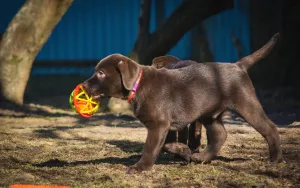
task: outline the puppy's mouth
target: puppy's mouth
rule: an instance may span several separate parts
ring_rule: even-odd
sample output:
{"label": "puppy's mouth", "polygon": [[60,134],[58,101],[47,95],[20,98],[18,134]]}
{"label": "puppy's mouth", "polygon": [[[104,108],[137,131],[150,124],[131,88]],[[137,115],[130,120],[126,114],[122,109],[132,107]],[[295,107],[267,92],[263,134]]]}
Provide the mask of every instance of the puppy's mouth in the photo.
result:
{"label": "puppy's mouth", "polygon": [[96,95],[92,96],[93,100],[98,101],[99,101],[106,96],[103,94],[98,94],[100,95]]}

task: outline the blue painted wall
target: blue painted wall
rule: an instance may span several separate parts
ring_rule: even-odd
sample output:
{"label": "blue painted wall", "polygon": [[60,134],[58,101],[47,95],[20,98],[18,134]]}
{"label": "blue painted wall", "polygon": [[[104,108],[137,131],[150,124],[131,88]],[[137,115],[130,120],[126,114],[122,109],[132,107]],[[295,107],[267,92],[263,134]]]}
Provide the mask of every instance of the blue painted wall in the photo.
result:
{"label": "blue painted wall", "polygon": [[205,20],[205,24],[210,48],[214,56],[214,60],[220,62],[232,62],[237,60],[238,58],[237,50],[232,41],[232,32],[240,42],[242,48],[243,56],[250,54],[251,51],[250,38],[249,11],[249,5],[247,0],[242,1],[238,0],[234,0],[235,4],[233,9],[224,11],[220,13]]}
{"label": "blue painted wall", "polygon": [[[109,0],[105,1],[93,0],[75,0],[66,14],[59,23],[37,57],[37,60],[98,60],[112,53],[119,53],[128,55],[132,48],[137,37],[138,23],[138,19],[140,12],[140,0]],[[248,1],[241,1],[235,0],[235,8],[221,13],[206,20],[205,24],[210,45],[215,61],[233,61],[237,59],[237,51],[231,40],[231,33],[233,32],[243,45],[243,51],[245,55],[250,53],[250,47],[248,15]],[[24,0],[6,1],[6,6],[0,7],[0,32],[3,32],[14,15],[23,4]],[[186,58],[190,57],[190,33],[188,32],[168,54],[172,54],[181,58]],[[182,0],[165,0],[165,17],[169,16],[174,9],[180,4]],[[154,0],[152,6],[150,30],[155,30],[155,19]]]}

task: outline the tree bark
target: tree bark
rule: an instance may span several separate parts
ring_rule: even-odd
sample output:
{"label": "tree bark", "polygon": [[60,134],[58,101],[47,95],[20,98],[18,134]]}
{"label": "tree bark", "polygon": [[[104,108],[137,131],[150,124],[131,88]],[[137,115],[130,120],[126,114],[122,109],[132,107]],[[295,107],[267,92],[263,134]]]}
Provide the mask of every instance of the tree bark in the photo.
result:
{"label": "tree bark", "polygon": [[231,39],[233,44],[236,48],[237,49],[237,53],[238,59],[240,59],[244,57],[243,55],[242,46],[241,42],[240,41],[236,36],[234,32],[235,31],[231,31]]}
{"label": "tree bark", "polygon": [[[140,41],[135,43],[135,47],[134,48],[138,49],[142,49],[144,44],[148,44],[149,42],[149,38],[150,34],[149,31],[151,4],[151,0],[143,0],[141,3],[141,7],[139,21],[138,36],[137,41]],[[138,61],[139,57],[139,54],[135,53],[135,51],[134,51],[130,53],[130,58],[134,60]]]}
{"label": "tree bark", "polygon": [[49,37],[53,29],[65,13],[71,4],[73,0],[27,0],[12,20],[4,34],[0,44],[0,93],[3,98],[18,105],[22,105],[24,93],[30,74],[33,61],[40,50]]}
{"label": "tree bark", "polygon": [[155,17],[156,23],[156,27],[158,27],[162,26],[163,22],[164,22],[165,6],[164,7],[165,0],[155,0],[155,9],[156,13]]}
{"label": "tree bark", "polygon": [[214,60],[213,54],[212,53],[210,49],[209,43],[205,26],[203,22],[201,22],[197,24],[191,29],[191,43],[190,41],[191,47],[191,60],[193,60],[197,62],[213,62]]}
{"label": "tree bark", "polygon": [[131,58],[142,64],[147,64],[149,65],[154,57],[166,54],[180,39],[188,30],[198,22],[203,20],[209,17],[222,11],[233,7],[233,0],[187,0],[182,2],[180,6],[172,13],[162,26],[157,28],[152,34],[144,35],[141,39],[139,36],[130,55]]}

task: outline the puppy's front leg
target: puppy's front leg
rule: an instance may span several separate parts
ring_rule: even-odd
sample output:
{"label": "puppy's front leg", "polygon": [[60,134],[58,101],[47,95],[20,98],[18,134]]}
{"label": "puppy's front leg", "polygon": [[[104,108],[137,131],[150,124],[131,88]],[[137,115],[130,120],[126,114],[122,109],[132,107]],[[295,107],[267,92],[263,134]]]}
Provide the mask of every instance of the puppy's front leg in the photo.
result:
{"label": "puppy's front leg", "polygon": [[134,165],[128,168],[127,173],[132,174],[134,173],[143,171],[151,168],[155,162],[158,155],[165,141],[167,133],[168,133],[168,127],[169,127],[167,123],[163,123],[165,124],[161,124],[158,126],[156,125],[152,126],[148,126],[148,125],[145,127],[149,127],[148,130],[147,138],[145,143],[143,153],[141,159]]}

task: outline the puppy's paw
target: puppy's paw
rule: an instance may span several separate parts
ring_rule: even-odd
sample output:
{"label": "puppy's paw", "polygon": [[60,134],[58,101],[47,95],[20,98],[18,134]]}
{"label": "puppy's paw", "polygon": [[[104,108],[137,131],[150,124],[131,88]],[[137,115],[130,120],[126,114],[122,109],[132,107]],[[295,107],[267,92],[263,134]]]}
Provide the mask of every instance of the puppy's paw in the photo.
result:
{"label": "puppy's paw", "polygon": [[196,153],[192,154],[191,159],[192,162],[199,163],[207,163],[211,162],[211,161],[215,156],[208,152],[203,152],[201,153]]}
{"label": "puppy's paw", "polygon": [[164,145],[164,149],[168,152],[174,154],[179,157],[185,160],[185,164],[186,164],[190,163],[191,157],[191,153],[192,153],[190,149],[187,145],[180,143],[175,142],[173,143],[168,143]]}
{"label": "puppy's paw", "polygon": [[142,169],[139,168],[135,165],[128,167],[126,173],[129,174],[138,174],[142,172]]}
{"label": "puppy's paw", "polygon": [[283,153],[280,152],[276,153],[276,156],[275,154],[271,154],[270,158],[270,162],[273,164],[281,163],[283,160],[282,154]]}

